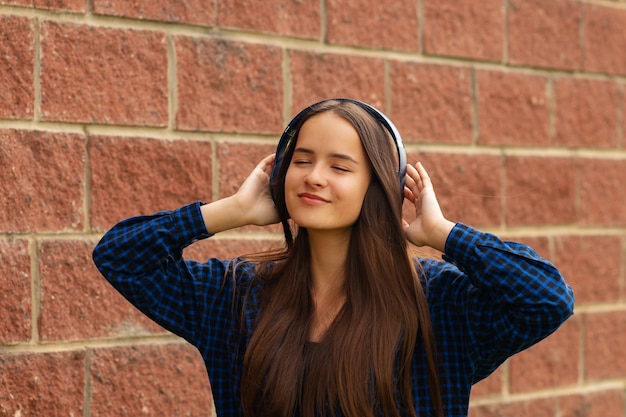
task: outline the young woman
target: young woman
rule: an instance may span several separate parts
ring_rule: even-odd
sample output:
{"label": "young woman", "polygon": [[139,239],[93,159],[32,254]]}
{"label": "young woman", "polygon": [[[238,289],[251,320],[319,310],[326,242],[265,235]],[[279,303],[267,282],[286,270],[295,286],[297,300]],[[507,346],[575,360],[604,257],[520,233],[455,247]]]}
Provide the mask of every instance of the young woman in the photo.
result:
{"label": "young woman", "polygon": [[[94,251],[94,262],[114,287],[150,318],[199,348],[207,367],[218,416],[418,416],[458,417],[467,415],[471,385],[489,375],[510,356],[543,339],[559,327],[573,312],[573,294],[555,267],[526,246],[504,241],[443,217],[427,172],[420,164],[403,166],[403,149],[398,132],[384,115],[366,104],[348,99],[336,99],[319,102],[299,114],[283,136],[277,152],[261,161],[234,195],[208,204],[198,202],[178,209],[125,220],[106,233]],[[183,249],[197,240],[244,225],[267,225],[281,222],[284,227],[285,250],[231,260],[210,259],[203,263],[181,259]],[[444,260],[412,259],[408,254],[408,242],[418,246],[429,246],[444,253]],[[409,224],[402,219],[403,197],[415,205],[416,219]]]}

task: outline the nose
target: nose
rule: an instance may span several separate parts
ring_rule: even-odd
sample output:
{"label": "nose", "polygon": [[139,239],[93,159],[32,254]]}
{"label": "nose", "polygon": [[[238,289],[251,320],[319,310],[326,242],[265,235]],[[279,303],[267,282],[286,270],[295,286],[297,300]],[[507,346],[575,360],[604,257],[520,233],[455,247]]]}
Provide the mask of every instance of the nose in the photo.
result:
{"label": "nose", "polygon": [[323,167],[318,164],[312,164],[310,171],[306,174],[305,178],[305,182],[309,185],[315,187],[325,187],[327,183],[323,170]]}

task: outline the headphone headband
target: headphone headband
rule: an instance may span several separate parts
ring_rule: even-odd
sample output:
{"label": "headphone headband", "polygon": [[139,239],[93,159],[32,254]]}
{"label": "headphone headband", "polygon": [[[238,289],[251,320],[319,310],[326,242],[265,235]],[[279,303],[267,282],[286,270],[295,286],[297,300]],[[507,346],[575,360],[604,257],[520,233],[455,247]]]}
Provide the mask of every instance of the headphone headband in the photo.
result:
{"label": "headphone headband", "polygon": [[309,106],[299,112],[289,123],[281,136],[277,146],[274,164],[270,178],[270,191],[273,199],[275,199],[273,185],[278,177],[280,169],[282,165],[285,153],[289,144],[297,132],[303,118],[312,110],[317,106],[325,102],[330,101],[350,102],[357,105],[366,111],[387,129],[394,141],[398,155],[399,164],[397,173],[402,197],[404,197],[404,186],[406,170],[406,153],[400,133],[391,120],[383,113],[371,105],[364,102],[353,99],[345,98],[334,98],[320,101]]}

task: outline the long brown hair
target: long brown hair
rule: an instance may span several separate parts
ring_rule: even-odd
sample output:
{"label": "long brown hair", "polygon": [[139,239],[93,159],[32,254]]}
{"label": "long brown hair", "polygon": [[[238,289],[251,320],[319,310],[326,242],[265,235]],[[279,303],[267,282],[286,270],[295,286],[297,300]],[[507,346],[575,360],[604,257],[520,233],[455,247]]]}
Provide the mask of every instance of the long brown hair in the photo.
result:
{"label": "long brown hair", "polygon": [[[284,251],[267,255],[257,269],[256,278],[261,286],[261,306],[256,327],[244,357],[241,392],[243,409],[247,416],[292,416],[295,412],[305,417],[334,415],[339,409],[345,416],[372,416],[399,417],[401,412],[416,417],[412,386],[412,364],[416,347],[421,344],[426,354],[430,396],[438,416],[443,417],[441,395],[436,364],[434,341],[426,299],[414,265],[407,251],[407,242],[401,225],[402,205],[396,168],[395,149],[385,128],[363,109],[354,103],[329,100],[315,107],[303,120],[286,152],[277,182],[273,184],[277,207],[284,230],[286,246]],[[284,199],[284,179],[301,125],[311,116],[330,110],[352,123],[360,136],[372,170],[372,181],[366,193],[360,215],[353,227],[345,269],[345,303],[321,341],[313,347],[307,342],[314,306],[311,294],[310,253],[306,229],[291,225]]]}

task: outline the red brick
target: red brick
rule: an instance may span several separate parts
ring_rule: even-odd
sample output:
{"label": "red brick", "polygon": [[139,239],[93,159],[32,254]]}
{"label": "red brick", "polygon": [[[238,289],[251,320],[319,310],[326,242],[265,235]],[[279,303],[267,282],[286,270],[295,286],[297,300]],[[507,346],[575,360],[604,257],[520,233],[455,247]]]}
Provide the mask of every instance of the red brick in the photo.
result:
{"label": "red brick", "polygon": [[339,0],[328,0],[326,4],[327,26],[327,33],[326,40],[332,44],[339,44],[396,50],[417,51],[419,47],[418,17],[417,2],[410,0],[399,0],[392,2],[383,2],[375,0],[362,0],[346,2]]}
{"label": "red brick", "polygon": [[11,130],[0,130],[0,137],[2,141],[2,149],[0,155],[0,193],[5,203],[5,209],[0,211],[0,230],[7,232],[24,232],[74,230],[82,229],[84,220],[83,201],[85,153],[84,137],[78,135]]}
{"label": "red brick", "polygon": [[30,340],[31,336],[31,278],[30,257],[28,251],[28,242],[23,240],[7,241],[0,241],[0,312],[0,343],[10,343]]}
{"label": "red brick", "polygon": [[211,4],[201,0],[171,1],[161,0],[146,2],[130,2],[122,0],[92,0],[93,13],[97,14],[119,16],[136,19],[195,24],[199,25],[214,26],[216,19],[215,7]]}
{"label": "red brick", "polygon": [[33,25],[31,19],[13,16],[0,16],[0,58],[0,118],[21,119],[32,118],[33,114],[34,92],[34,40]]}
{"label": "red brick", "polygon": [[473,386],[471,392],[471,400],[486,396],[498,395],[502,392],[503,384],[505,380],[505,376],[503,366],[501,366],[488,377],[480,381]]}
{"label": "red brick", "polygon": [[428,172],[431,179],[441,207],[445,216],[453,221],[459,221],[476,226],[497,226],[501,224],[502,212],[500,157],[483,155],[447,154],[425,153],[417,155],[409,153],[408,160],[411,164],[419,160]]}
{"label": "red brick", "polygon": [[15,5],[27,7],[33,7],[33,0],[0,0],[0,4],[13,5]]}
{"label": "red brick", "polygon": [[291,36],[300,38],[319,39],[321,35],[321,16],[320,3],[314,0],[298,1],[269,0],[253,3],[234,0],[220,0],[218,4],[218,24],[222,27],[238,28],[246,30],[277,34],[284,36]]}
{"label": "red brick", "polygon": [[548,99],[546,95],[546,78],[538,76],[490,71],[478,71],[477,75],[479,134],[479,143],[486,145],[541,146],[549,146],[549,114]]}
{"label": "red brick", "polygon": [[155,32],[101,28],[63,23],[43,22],[41,32],[42,56],[41,69],[42,119],[52,121],[153,126],[167,126],[167,49],[164,34]]}
{"label": "red brick", "polygon": [[554,417],[557,409],[556,399],[552,398],[546,399],[537,399],[521,400],[499,404],[476,406],[474,409],[477,417],[517,417],[521,416],[544,417]]}
{"label": "red brick", "polygon": [[383,59],[333,54],[325,54],[308,52],[290,51],[291,60],[292,94],[292,114],[296,113],[307,106],[322,99],[337,97],[347,97],[364,101],[384,111],[385,95],[385,82],[384,63]]}
{"label": "red brick", "polygon": [[562,236],[555,238],[555,253],[554,262],[574,290],[577,305],[592,303],[607,303],[618,302],[620,297],[620,270],[621,242],[619,237],[611,236]]}
{"label": "red brick", "polygon": [[37,8],[53,10],[69,11],[76,12],[86,12],[86,4],[85,0],[33,0],[33,6]]}
{"label": "red brick", "polygon": [[163,329],[159,327],[133,307],[107,283],[94,266],[91,256],[94,243],[82,241],[43,241],[39,248],[41,285],[41,314],[39,322],[39,334],[42,341],[78,340],[100,337],[125,337],[153,333],[164,333]]}
{"label": "red brick", "polygon": [[555,118],[555,144],[561,146],[603,148],[614,148],[618,146],[618,122],[617,118],[619,93],[616,83],[606,81],[571,79],[561,79],[554,82],[554,90],[556,107]]}
{"label": "red brick", "polygon": [[597,417],[620,416],[625,414],[624,395],[622,389],[616,389],[606,388],[606,390],[562,397],[559,399],[560,405],[559,417]]}
{"label": "red brick", "polygon": [[0,412],[7,416],[82,416],[84,412],[85,358],[85,352],[74,352],[48,353],[34,353],[7,355],[0,355]]}
{"label": "red brick", "polygon": [[277,133],[282,130],[283,83],[282,78],[282,51],[276,47],[204,38],[181,37],[176,38],[177,73],[178,81],[178,111],[176,117],[177,127],[184,130],[207,130],[235,132]]}
{"label": "red brick", "polygon": [[472,117],[471,76],[470,71],[466,68],[398,62],[391,62],[391,117],[401,133],[405,143],[417,142],[422,143],[444,143],[469,144],[472,140]]}
{"label": "red brick", "polygon": [[219,239],[213,238],[199,241],[186,248],[184,252],[185,259],[191,259],[203,262],[211,258],[226,259],[233,259],[239,257],[255,254],[269,250],[283,247],[282,240],[272,241],[268,240],[246,239]]}
{"label": "red brick", "polygon": [[212,152],[210,143],[181,140],[170,141],[139,138],[94,137],[90,139],[89,150],[91,173],[91,214],[92,226],[100,230],[107,229],[120,220],[133,215],[148,214],[165,209],[172,209],[197,200],[209,200],[211,196],[212,175],[211,158]]}
{"label": "red brick", "polygon": [[585,344],[584,348],[585,356],[585,380],[590,381],[612,378],[622,378],[626,373],[626,355],[624,355],[624,346],[626,346],[626,311],[613,311],[611,312],[589,313],[584,314],[585,338]]}
{"label": "red brick", "polygon": [[517,242],[528,245],[542,257],[546,259],[551,259],[550,245],[550,241],[546,237],[536,236],[532,237],[526,236],[507,236],[504,240],[510,241]]}
{"label": "red brick", "polygon": [[580,3],[568,0],[555,0],[551,1],[533,0],[510,0],[508,14],[508,40],[509,62],[516,65],[571,69],[576,70],[581,69],[582,59],[582,53],[580,45],[580,29],[582,18],[582,8]]}
{"label": "red brick", "polygon": [[565,323],[553,334],[536,345],[512,357],[510,361],[510,389],[511,393],[527,392],[552,388],[577,385],[579,373],[579,360],[581,325],[579,320],[575,317]]}
{"label": "red brick", "polygon": [[214,416],[211,393],[206,371],[199,353],[189,344],[171,344],[169,345],[148,345],[94,350],[91,357],[90,369],[91,381],[91,417],[128,416]]}
{"label": "red brick", "polygon": [[493,61],[501,61],[503,56],[503,46],[504,42],[503,25],[504,18],[502,0],[487,0],[479,2],[471,0],[424,0],[423,8],[424,12],[423,21],[423,37],[424,53],[431,55],[441,55],[463,57]]}
{"label": "red brick", "polygon": [[585,32],[584,41],[584,71],[626,75],[626,38],[623,31],[626,26],[626,8],[608,7],[594,4],[585,3],[584,8]]}
{"label": "red brick", "polygon": [[586,225],[609,226],[621,226],[626,225],[626,195],[623,191],[624,172],[626,174],[626,161],[618,160],[608,160],[580,159],[577,171],[580,200],[579,223]]}
{"label": "red brick", "polygon": [[576,219],[575,204],[575,166],[572,160],[563,158],[531,157],[510,157],[505,160],[506,180],[506,223],[511,226],[572,224]]}

